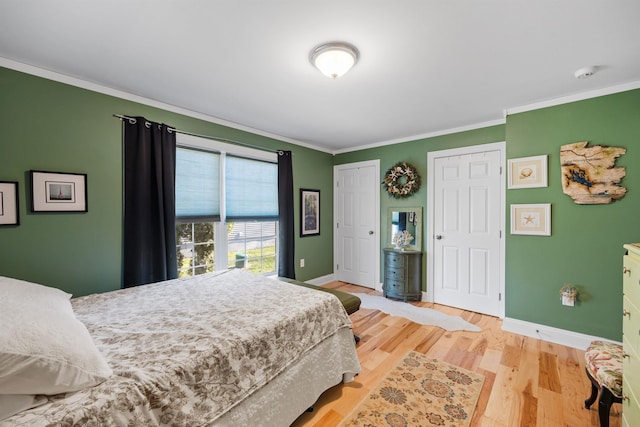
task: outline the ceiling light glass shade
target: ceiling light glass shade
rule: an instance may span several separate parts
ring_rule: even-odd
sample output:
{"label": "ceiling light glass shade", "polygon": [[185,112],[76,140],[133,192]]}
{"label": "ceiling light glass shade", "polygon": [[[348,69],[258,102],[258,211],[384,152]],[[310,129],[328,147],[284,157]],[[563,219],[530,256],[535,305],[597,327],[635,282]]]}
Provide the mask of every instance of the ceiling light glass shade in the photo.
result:
{"label": "ceiling light glass shade", "polygon": [[334,42],[321,45],[312,50],[310,57],[310,62],[320,71],[325,75],[331,78],[335,79],[343,75],[351,69],[356,63],[359,57],[359,53],[356,47],[350,44],[342,42]]}

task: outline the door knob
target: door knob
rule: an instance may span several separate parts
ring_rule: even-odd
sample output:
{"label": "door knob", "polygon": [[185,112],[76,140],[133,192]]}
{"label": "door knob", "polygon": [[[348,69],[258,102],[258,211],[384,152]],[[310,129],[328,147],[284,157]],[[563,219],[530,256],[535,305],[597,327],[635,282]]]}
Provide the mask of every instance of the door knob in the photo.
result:
{"label": "door knob", "polygon": [[438,240],[440,240],[444,237],[441,235],[435,235],[435,238]]}
{"label": "door knob", "polygon": [[368,233],[369,235],[373,235],[374,233],[373,229],[372,231],[371,229]]}

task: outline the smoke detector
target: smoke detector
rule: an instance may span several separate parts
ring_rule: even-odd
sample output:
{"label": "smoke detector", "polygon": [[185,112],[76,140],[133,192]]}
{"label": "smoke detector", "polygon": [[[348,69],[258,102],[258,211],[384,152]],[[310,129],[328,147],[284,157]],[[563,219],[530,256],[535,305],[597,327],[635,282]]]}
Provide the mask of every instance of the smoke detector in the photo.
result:
{"label": "smoke detector", "polygon": [[575,78],[580,79],[585,79],[593,75],[596,71],[596,67],[592,66],[588,66],[590,67],[586,67],[578,69],[574,74]]}

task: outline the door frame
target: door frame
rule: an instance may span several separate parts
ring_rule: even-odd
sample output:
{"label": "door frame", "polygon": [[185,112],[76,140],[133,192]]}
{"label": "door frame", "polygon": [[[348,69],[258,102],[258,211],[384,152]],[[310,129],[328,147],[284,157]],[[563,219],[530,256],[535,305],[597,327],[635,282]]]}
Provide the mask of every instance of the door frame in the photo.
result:
{"label": "door frame", "polygon": [[343,261],[338,259],[338,236],[337,219],[338,195],[338,174],[340,170],[374,166],[375,171],[374,173],[376,178],[372,185],[376,187],[373,192],[374,198],[373,202],[375,214],[375,236],[374,240],[376,248],[376,256],[374,260],[374,290],[381,290],[382,286],[380,280],[380,260],[381,256],[380,241],[380,188],[378,184],[380,181],[380,159],[373,159],[375,160],[364,161],[334,165],[333,180],[333,269],[333,275],[335,280],[339,280],[338,273],[335,267]]}
{"label": "door frame", "polygon": [[427,292],[422,301],[434,302],[434,256],[431,248],[435,237],[432,231],[434,228],[434,183],[435,159],[438,158],[469,154],[479,153],[489,151],[499,151],[500,155],[500,173],[501,177],[500,192],[500,238],[499,253],[500,269],[499,273],[500,281],[500,293],[501,295],[498,314],[500,318],[505,318],[505,261],[506,257],[505,244],[506,237],[505,226],[506,198],[506,188],[504,176],[505,167],[506,145],[505,141],[490,143],[464,147],[427,152],[427,229],[425,235],[425,249],[427,253]]}

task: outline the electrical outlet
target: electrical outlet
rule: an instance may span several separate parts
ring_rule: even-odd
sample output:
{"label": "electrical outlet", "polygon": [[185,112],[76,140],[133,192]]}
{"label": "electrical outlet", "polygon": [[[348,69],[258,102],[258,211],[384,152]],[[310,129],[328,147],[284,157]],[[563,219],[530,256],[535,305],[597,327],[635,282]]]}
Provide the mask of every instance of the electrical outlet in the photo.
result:
{"label": "electrical outlet", "polygon": [[305,261],[304,259],[300,259],[300,267],[303,268],[305,267]]}

